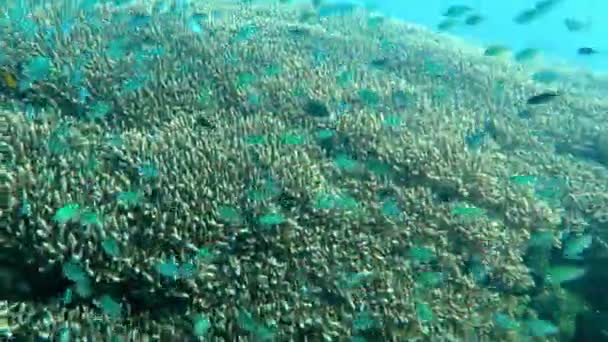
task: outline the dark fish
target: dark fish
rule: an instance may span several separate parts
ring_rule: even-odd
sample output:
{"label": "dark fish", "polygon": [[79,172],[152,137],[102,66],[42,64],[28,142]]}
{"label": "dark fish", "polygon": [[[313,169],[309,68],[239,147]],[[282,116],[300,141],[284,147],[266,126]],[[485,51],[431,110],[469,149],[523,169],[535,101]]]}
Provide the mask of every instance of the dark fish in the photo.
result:
{"label": "dark fish", "polygon": [[288,31],[289,33],[294,36],[298,36],[303,37],[301,36],[306,36],[310,35],[310,30],[306,28],[302,27],[292,27],[288,29]]}
{"label": "dark fish", "polygon": [[484,130],[477,130],[465,136],[464,141],[465,139],[465,143],[470,149],[477,150],[481,148],[485,142],[487,134]]}
{"label": "dark fish", "polygon": [[397,108],[404,108],[412,104],[414,100],[412,95],[402,90],[397,90],[393,92],[392,91],[391,97],[392,101]]}
{"label": "dark fish", "polygon": [[387,58],[377,58],[379,59],[375,59],[370,62],[370,66],[377,68],[383,68],[387,67],[389,63],[389,59]]}
{"label": "dark fish", "polygon": [[322,102],[318,100],[308,100],[304,107],[304,111],[309,115],[313,117],[329,117],[330,113],[326,105]]}
{"label": "dark fish", "polygon": [[197,22],[205,21],[205,20],[209,19],[209,16],[207,14],[203,13],[193,13],[191,17],[191,20]]}
{"label": "dark fish", "polygon": [[467,17],[464,22],[467,25],[471,26],[475,26],[482,22],[484,19],[485,18],[480,15],[476,14],[474,14]]}
{"label": "dark fish", "polygon": [[276,199],[276,201],[282,209],[286,210],[290,210],[298,206],[299,202],[299,200],[297,196],[291,194],[286,191],[284,191],[280,193]]}
{"label": "dark fish", "polygon": [[579,55],[590,55],[598,53],[598,51],[590,47],[582,47],[577,50],[577,51]]}
{"label": "dark fish", "polygon": [[514,22],[518,24],[527,24],[538,18],[539,14],[540,15],[539,11],[538,11],[534,9],[529,9],[521,12],[514,18]]}
{"label": "dark fish", "polygon": [[509,50],[506,46],[500,45],[492,45],[488,47],[487,47],[483,54],[486,56],[499,56],[504,55],[509,52]]}
{"label": "dark fish", "polygon": [[151,16],[142,14],[134,14],[129,22],[129,27],[132,28],[138,28],[147,25],[151,20]]}
{"label": "dark fish", "polygon": [[198,116],[200,117],[195,118],[195,126],[201,127],[207,129],[215,129],[216,127],[215,125],[206,118],[202,116]]}
{"label": "dark fish", "polygon": [[498,129],[495,122],[489,118],[488,117],[485,121],[484,126],[484,130],[488,136],[494,140],[498,140],[498,133],[499,135]]}
{"label": "dark fish", "polygon": [[538,94],[528,98],[527,103],[529,105],[535,105],[544,104],[549,102],[555,99],[559,94],[555,92],[543,92],[545,93]]}
{"label": "dark fish", "polygon": [[533,114],[532,111],[528,110],[529,109],[524,109],[518,113],[518,117],[522,119],[528,119],[532,118]]}
{"label": "dark fish", "polygon": [[472,10],[472,8],[468,6],[464,5],[453,5],[448,8],[443,14],[443,16],[450,17],[459,17]]}
{"label": "dark fish", "polygon": [[535,9],[540,12],[547,12],[553,9],[558,4],[563,0],[540,0],[542,1],[538,1],[535,5]]}
{"label": "dark fish", "polygon": [[563,0],[542,0],[536,2],[535,7],[530,9],[527,9],[521,12],[515,17],[514,21],[519,24],[527,24],[536,19],[540,16],[545,14],[553,9],[556,5]]}
{"label": "dark fish", "polygon": [[347,299],[343,296],[339,294],[325,288],[323,288],[320,292],[316,293],[322,303],[326,305],[335,306],[342,306],[347,304],[348,303]]}

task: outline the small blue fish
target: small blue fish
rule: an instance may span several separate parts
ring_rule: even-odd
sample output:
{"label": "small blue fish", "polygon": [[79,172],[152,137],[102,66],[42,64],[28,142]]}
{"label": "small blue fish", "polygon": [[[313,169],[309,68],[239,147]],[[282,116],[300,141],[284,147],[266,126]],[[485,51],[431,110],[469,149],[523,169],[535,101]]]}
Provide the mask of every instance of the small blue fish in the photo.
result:
{"label": "small blue fish", "polygon": [[556,92],[551,91],[547,91],[539,94],[534,95],[527,99],[526,103],[529,105],[539,105],[548,103],[552,101],[557,98],[560,94]]}
{"label": "small blue fish", "polygon": [[24,67],[24,73],[30,82],[40,81],[46,79],[50,76],[52,63],[50,59],[46,57],[38,56],[31,59]]}
{"label": "small blue fish", "polygon": [[599,51],[591,47],[582,47],[577,50],[577,51],[579,55],[591,55],[599,53],[597,52]]}
{"label": "small blue fish", "polygon": [[151,17],[147,15],[138,14],[133,16],[129,22],[128,26],[132,29],[136,29],[145,26],[150,23],[151,19]]}
{"label": "small blue fish", "polygon": [[582,254],[586,250],[592,245],[593,240],[591,235],[587,234],[575,238],[571,238],[566,241],[564,249],[562,254],[565,259],[576,260],[582,260],[583,258]]}
{"label": "small blue fish", "polygon": [[202,27],[196,19],[192,18],[189,21],[188,26],[191,31],[196,34],[198,34],[202,33],[203,29]]}
{"label": "small blue fish", "polygon": [[578,279],[582,277],[586,274],[586,268],[577,266],[565,265],[559,265],[548,268],[545,279],[549,284],[555,285],[559,285],[563,283],[573,281]]}
{"label": "small blue fish", "polygon": [[19,216],[22,217],[29,217],[31,214],[31,204],[25,198],[24,200],[23,198],[22,203],[19,209]]}
{"label": "small blue fish", "polygon": [[81,87],[79,90],[79,102],[83,104],[86,103],[87,99],[91,96],[90,92],[84,87]]}
{"label": "small blue fish", "polygon": [[258,27],[255,25],[247,25],[243,27],[236,33],[235,38],[239,41],[244,41],[248,40],[254,36],[258,31]]}
{"label": "small blue fish", "polygon": [[73,27],[73,22],[71,21],[67,21],[61,24],[61,31],[64,36],[68,36],[71,34]]}
{"label": "small blue fish", "polygon": [[472,149],[476,150],[482,147],[486,140],[487,134],[485,130],[477,130],[472,133],[466,136],[465,137],[465,142],[468,147]]}
{"label": "small blue fish", "polygon": [[27,104],[25,107],[25,115],[27,119],[31,121],[31,120],[35,119],[38,115],[36,108],[30,104]]}
{"label": "small blue fish", "polygon": [[154,4],[153,9],[153,13],[158,14],[162,14],[166,13],[170,11],[170,6],[168,2],[166,1],[158,1]]}

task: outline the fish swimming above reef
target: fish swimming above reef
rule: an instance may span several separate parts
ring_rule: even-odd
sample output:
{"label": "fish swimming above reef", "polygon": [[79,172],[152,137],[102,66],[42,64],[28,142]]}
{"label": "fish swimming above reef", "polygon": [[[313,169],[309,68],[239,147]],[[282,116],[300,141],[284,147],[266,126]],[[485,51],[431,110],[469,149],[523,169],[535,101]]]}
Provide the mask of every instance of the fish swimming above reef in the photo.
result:
{"label": "fish swimming above reef", "polygon": [[437,29],[441,31],[445,31],[453,28],[459,24],[459,21],[453,18],[448,18],[443,20],[437,25]]}
{"label": "fish swimming above reef", "polygon": [[535,7],[536,10],[542,12],[546,12],[551,10],[555,8],[558,4],[562,2],[564,0],[542,0],[536,2]]}
{"label": "fish swimming above reef", "polygon": [[578,49],[577,52],[580,55],[590,55],[597,54],[598,52],[598,51],[591,47],[582,47]]}
{"label": "fish swimming above reef", "polygon": [[482,16],[478,14],[471,14],[473,15],[469,15],[464,21],[465,25],[471,26],[475,26],[479,24],[485,20],[486,19]]}
{"label": "fish swimming above reef", "polygon": [[540,50],[539,50],[535,48],[526,48],[519,51],[515,54],[514,58],[516,61],[521,63],[528,62],[535,59],[536,58],[540,55]]}
{"label": "fish swimming above reef", "polygon": [[578,19],[572,18],[565,18],[563,22],[569,32],[577,32],[582,31],[588,29],[591,25],[589,21],[588,22],[584,22]]}
{"label": "fish swimming above reef", "polygon": [[536,2],[534,8],[526,9],[518,13],[514,19],[514,22],[518,24],[528,24],[554,9],[562,0],[542,0]]}
{"label": "fish swimming above reef", "polygon": [[465,14],[473,10],[472,9],[472,8],[468,6],[464,5],[451,5],[447,10],[443,12],[443,16],[448,17],[460,17]]}
{"label": "fish swimming above reef", "polygon": [[521,12],[514,18],[514,22],[518,24],[527,24],[531,22],[536,19],[539,15],[537,11],[533,9],[526,9],[528,10],[524,10]]}
{"label": "fish swimming above reef", "polygon": [[583,252],[591,247],[593,240],[592,235],[587,234],[581,236],[569,239],[564,242],[564,246],[562,254],[565,259],[578,260],[583,260]]}
{"label": "fish swimming above reef", "polygon": [[550,102],[560,95],[560,94],[556,92],[548,91],[549,92],[544,92],[533,96],[529,98],[528,99],[526,103],[529,105],[536,105],[545,104]]}
{"label": "fish swimming above reef", "polygon": [[484,51],[484,55],[494,57],[498,56],[502,56],[506,54],[510,51],[509,48],[503,45],[489,45]]}

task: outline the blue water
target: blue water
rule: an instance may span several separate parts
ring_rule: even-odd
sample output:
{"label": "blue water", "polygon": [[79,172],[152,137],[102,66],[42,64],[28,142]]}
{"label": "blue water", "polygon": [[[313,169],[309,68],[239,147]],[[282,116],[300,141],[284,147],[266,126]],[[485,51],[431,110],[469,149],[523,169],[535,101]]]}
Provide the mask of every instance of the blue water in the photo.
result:
{"label": "blue water", "polygon": [[[480,44],[504,44],[515,50],[531,47],[538,48],[544,51],[547,62],[564,62],[595,71],[608,72],[608,1],[592,0],[564,0],[551,12],[527,25],[516,24],[512,19],[522,10],[534,7],[536,0],[459,0],[455,1],[443,0],[379,0],[374,3],[381,12],[388,16],[402,19],[435,28],[443,18],[441,14],[451,5],[462,4],[473,7],[485,17],[485,21],[474,27],[460,26],[453,28],[449,32]],[[591,24],[588,30],[581,32],[569,32],[563,22],[565,18],[574,18],[584,21],[590,20]],[[584,46],[596,48],[600,53],[590,56],[581,56],[577,54],[577,49]]]}

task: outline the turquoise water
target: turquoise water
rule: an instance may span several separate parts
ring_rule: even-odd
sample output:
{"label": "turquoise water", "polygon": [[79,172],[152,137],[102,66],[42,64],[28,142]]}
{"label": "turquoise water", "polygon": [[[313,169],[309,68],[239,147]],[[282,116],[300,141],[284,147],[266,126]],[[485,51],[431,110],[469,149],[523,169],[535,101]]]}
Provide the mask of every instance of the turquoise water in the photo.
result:
{"label": "turquoise water", "polygon": [[[383,0],[372,3],[383,13],[389,16],[426,25],[434,28],[443,19],[441,15],[450,5],[468,5],[485,17],[485,21],[474,27],[456,27],[449,32],[483,44],[504,44],[516,50],[530,47],[542,49],[549,61],[566,62],[582,67],[603,72],[608,71],[608,23],[606,19],[608,12],[608,2],[595,0],[563,0],[551,11],[537,20],[525,25],[514,23],[513,18],[523,10],[534,6],[535,0],[511,0],[507,1],[475,0],[450,1],[445,0]],[[583,32],[569,32],[563,22],[565,18],[575,18],[591,24],[589,28]],[[584,46],[589,46],[604,52],[593,56],[578,56],[577,49]]]}

